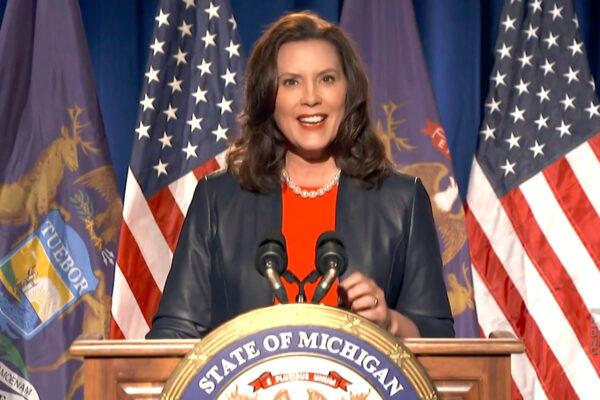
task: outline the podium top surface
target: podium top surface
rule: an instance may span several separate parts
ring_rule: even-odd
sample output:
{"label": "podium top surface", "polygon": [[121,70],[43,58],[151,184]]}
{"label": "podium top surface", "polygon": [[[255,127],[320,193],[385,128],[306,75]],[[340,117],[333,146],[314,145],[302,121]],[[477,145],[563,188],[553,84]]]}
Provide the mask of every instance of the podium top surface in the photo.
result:
{"label": "podium top surface", "polygon": [[[182,357],[188,354],[200,340],[198,339],[179,339],[175,340],[76,340],[70,348],[71,355],[88,358],[115,357]],[[412,353],[419,356],[432,355],[440,356],[467,355],[503,355],[524,352],[524,346],[519,340],[506,338],[484,339],[429,339],[405,339],[401,341]]]}

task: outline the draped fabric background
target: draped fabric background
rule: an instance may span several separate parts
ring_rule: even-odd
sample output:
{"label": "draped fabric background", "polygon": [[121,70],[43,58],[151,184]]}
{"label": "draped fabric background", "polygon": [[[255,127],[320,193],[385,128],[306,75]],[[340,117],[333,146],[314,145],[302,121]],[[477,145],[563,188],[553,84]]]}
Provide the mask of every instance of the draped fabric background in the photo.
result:
{"label": "draped fabric background", "polygon": [[[493,51],[502,4],[502,0],[413,0],[425,55],[442,122],[445,127],[461,192],[464,198],[473,152],[476,144],[483,105],[487,90],[489,74],[493,65]],[[140,91],[157,4],[158,0],[79,0],[95,75],[98,94],[118,183],[123,193],[134,134]],[[231,0],[246,55],[264,27],[287,11],[309,9],[334,22],[339,22],[340,12],[344,0],[269,0]],[[596,0],[574,0],[592,72],[597,82],[600,78],[600,2]],[[6,0],[0,0],[0,17],[4,15]]]}

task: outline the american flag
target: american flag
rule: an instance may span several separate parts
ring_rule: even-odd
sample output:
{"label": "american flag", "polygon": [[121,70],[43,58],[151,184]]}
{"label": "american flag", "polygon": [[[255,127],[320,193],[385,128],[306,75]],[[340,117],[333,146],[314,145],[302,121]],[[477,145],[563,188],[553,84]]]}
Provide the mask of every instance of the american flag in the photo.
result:
{"label": "american flag", "polygon": [[476,302],[479,322],[486,335],[495,330],[510,331],[524,342],[526,353],[512,358],[513,393],[517,399],[600,399],[600,351],[594,314],[600,312],[600,193],[600,109],[571,1],[511,0],[504,4],[496,47],[495,62],[476,154],[472,167],[467,198],[467,226],[470,242]]}
{"label": "american flag", "polygon": [[224,167],[224,151],[236,131],[236,116],[241,107],[241,93],[244,63],[236,23],[227,0],[162,0],[158,8],[140,102],[134,145],[127,180],[112,303],[111,338],[141,339],[148,332],[161,295],[181,228],[198,180],[207,174]]}

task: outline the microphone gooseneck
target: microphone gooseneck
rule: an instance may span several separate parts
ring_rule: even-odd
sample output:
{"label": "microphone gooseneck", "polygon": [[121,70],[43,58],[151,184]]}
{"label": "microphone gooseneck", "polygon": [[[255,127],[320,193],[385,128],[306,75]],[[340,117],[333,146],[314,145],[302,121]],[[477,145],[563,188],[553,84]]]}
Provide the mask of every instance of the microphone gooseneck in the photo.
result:
{"label": "microphone gooseneck", "polygon": [[285,249],[285,241],[282,235],[275,235],[262,240],[259,244],[256,255],[255,266],[258,272],[267,279],[273,293],[280,303],[289,303],[286,291],[281,282],[280,275],[286,271],[287,265],[287,257]]}
{"label": "microphone gooseneck", "polygon": [[333,283],[338,277],[344,273],[347,267],[347,257],[344,245],[337,235],[333,232],[329,231],[322,234],[317,241],[316,250],[316,256],[315,263],[317,271],[322,277],[316,288],[312,299],[312,303],[316,304],[320,303],[330,289]]}

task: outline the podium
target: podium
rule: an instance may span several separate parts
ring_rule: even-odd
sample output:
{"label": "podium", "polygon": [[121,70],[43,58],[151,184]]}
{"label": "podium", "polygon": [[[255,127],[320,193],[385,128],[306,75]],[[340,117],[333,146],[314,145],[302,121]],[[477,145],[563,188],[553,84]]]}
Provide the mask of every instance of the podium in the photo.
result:
{"label": "podium", "polygon": [[[81,340],[75,342],[71,348],[71,354],[84,358],[84,391],[86,400],[115,399],[123,400],[144,399],[159,399],[163,386],[180,361],[191,351],[198,340],[95,341],[89,340]],[[510,354],[523,352],[523,345],[516,339],[406,339],[401,341],[417,358],[425,368],[435,384],[441,399],[510,399],[511,393]]]}
{"label": "podium", "polygon": [[[84,340],[76,341],[71,348],[71,354],[84,358],[84,386],[85,400],[122,399],[158,399],[165,383],[185,355],[189,353],[198,340],[146,340],[132,341],[110,340]],[[417,358],[427,371],[437,389],[441,399],[480,399],[484,400],[511,399],[510,354],[524,352],[522,343],[514,339],[404,339],[403,343]]]}
{"label": "podium", "polygon": [[[71,348],[71,354],[84,358],[84,386],[85,400],[122,399],[159,399],[162,388],[183,357],[190,352],[198,340],[146,340],[132,341],[110,340],[84,340],[76,341]],[[514,339],[404,339],[403,343],[413,353],[428,372],[437,389],[441,399],[479,399],[486,400],[511,399],[510,354],[524,352],[522,343]]]}

